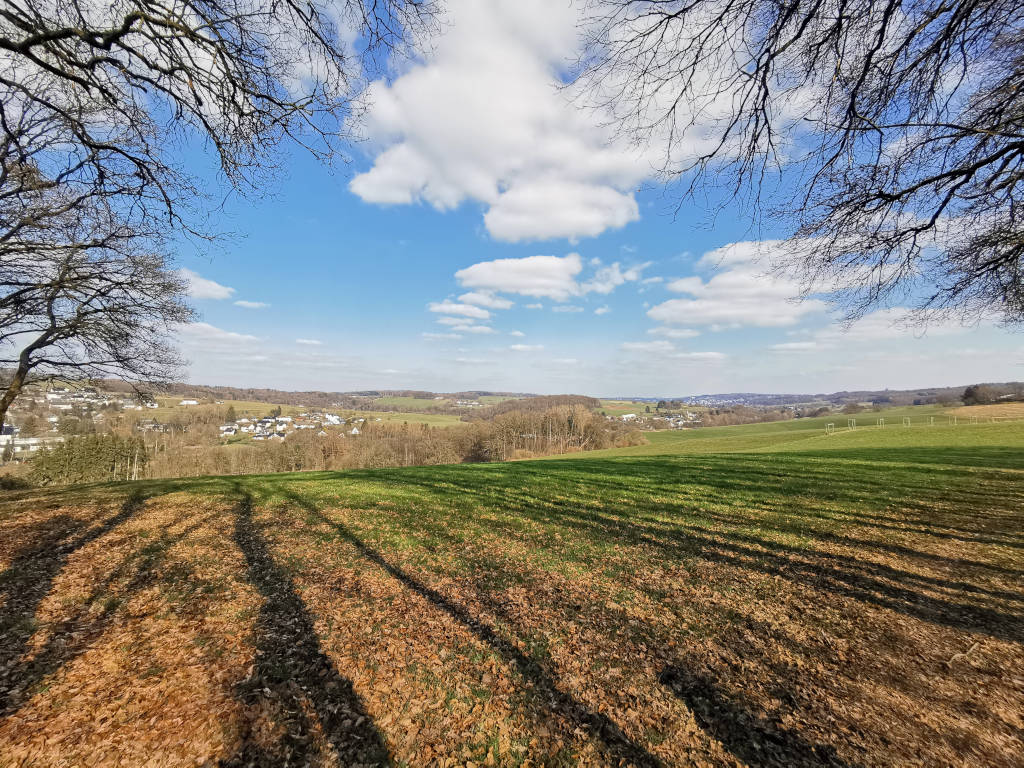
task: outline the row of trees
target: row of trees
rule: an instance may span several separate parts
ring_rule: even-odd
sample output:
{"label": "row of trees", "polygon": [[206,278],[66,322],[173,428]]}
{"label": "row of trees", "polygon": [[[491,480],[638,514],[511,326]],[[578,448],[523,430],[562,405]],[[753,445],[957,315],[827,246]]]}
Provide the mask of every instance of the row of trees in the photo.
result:
{"label": "row of trees", "polygon": [[561,406],[538,412],[508,412],[489,420],[480,420],[461,426],[443,428],[387,422],[365,422],[358,436],[346,435],[342,430],[330,430],[324,437],[309,430],[292,432],[284,441],[249,442],[226,445],[192,440],[189,433],[155,434],[142,437],[92,436],[72,438],[57,448],[42,451],[31,463],[30,480],[42,485],[147,477],[184,477],[217,474],[255,474],[293,471],[388,467],[510,460],[560,453],[636,444],[643,440],[638,431],[600,417],[577,405]]}

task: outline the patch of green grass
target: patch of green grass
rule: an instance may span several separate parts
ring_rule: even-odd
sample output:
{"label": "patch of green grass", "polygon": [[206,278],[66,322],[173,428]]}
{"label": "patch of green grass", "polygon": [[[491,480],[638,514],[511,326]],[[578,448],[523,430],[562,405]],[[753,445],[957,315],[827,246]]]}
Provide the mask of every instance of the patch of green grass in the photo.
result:
{"label": "patch of green grass", "polygon": [[409,409],[428,410],[434,410],[451,404],[451,401],[446,399],[438,400],[431,398],[422,398],[399,396],[383,396],[375,399],[374,403],[384,406],[396,406]]}

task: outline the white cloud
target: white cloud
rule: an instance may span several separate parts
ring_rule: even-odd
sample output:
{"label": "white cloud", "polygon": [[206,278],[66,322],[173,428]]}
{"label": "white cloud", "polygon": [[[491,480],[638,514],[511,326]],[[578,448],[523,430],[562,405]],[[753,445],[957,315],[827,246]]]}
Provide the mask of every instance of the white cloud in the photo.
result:
{"label": "white cloud", "polygon": [[177,325],[177,333],[189,341],[201,343],[205,342],[251,342],[260,341],[259,337],[251,335],[228,331],[219,328],[205,322],[196,322],[192,323]]}
{"label": "white cloud", "polygon": [[652,319],[668,325],[708,325],[714,330],[746,326],[779,327],[794,325],[807,315],[823,311],[827,305],[819,299],[795,300],[801,293],[795,281],[765,274],[764,261],[770,262],[774,250],[781,245],[778,241],[736,243],[708,252],[697,264],[704,267],[719,266],[719,271],[706,281],[694,276],[674,280],[666,286],[673,292],[688,294],[691,298],[672,299],[652,307],[647,313]]}
{"label": "white cloud", "polygon": [[546,179],[519,183],[499,196],[485,215],[484,220],[488,230],[496,239],[513,242],[522,240],[564,238],[574,241],[583,236],[593,237],[610,228],[620,228],[639,218],[639,209],[633,196],[604,185],[598,186],[591,182],[580,182],[557,179]]}
{"label": "white cloud", "polygon": [[421,334],[424,339],[431,341],[454,339],[462,339],[461,335],[457,333],[442,333],[424,332]]}
{"label": "white cloud", "polygon": [[711,362],[722,361],[728,357],[725,353],[713,352],[681,352],[672,354],[671,357],[677,360],[699,362]]}
{"label": "white cloud", "polygon": [[773,351],[780,352],[801,352],[817,350],[820,345],[814,341],[806,341],[802,342],[790,342],[774,344],[769,348]]}
{"label": "white cloud", "polygon": [[455,327],[459,327],[469,325],[473,323],[472,319],[465,317],[442,316],[435,321],[438,323],[444,325]]}
{"label": "white cloud", "polygon": [[563,313],[579,313],[584,311],[583,307],[572,305],[557,305],[552,307],[552,312]]}
{"label": "white cloud", "polygon": [[627,282],[634,282],[640,279],[643,269],[650,266],[649,262],[622,270],[619,263],[615,262],[609,266],[600,268],[592,279],[583,284],[582,292],[594,292],[602,294],[609,294],[617,287]]}
{"label": "white cloud", "polygon": [[236,300],[233,305],[249,309],[260,309],[270,307],[269,303],[255,301],[241,300]]}
{"label": "white cloud", "polygon": [[539,351],[544,349],[543,345],[515,344],[509,346],[509,349],[513,351],[522,352]]}
{"label": "white cloud", "polygon": [[480,307],[469,304],[452,302],[451,300],[447,299],[442,302],[433,302],[428,305],[428,309],[432,312],[450,315],[460,315],[468,318],[481,319],[489,319],[491,316],[490,312]]}
{"label": "white cloud", "polygon": [[676,339],[682,339],[693,338],[699,336],[700,332],[694,329],[682,328],[673,328],[662,326],[650,329],[646,333],[653,335]]}
{"label": "white cloud", "polygon": [[466,293],[458,297],[460,302],[486,307],[490,309],[501,310],[508,309],[514,306],[514,302],[507,299],[495,296],[493,292],[487,291],[475,291]]}
{"label": "white cloud", "polygon": [[298,338],[294,340],[296,344],[311,346],[319,346],[323,344],[322,340],[307,338]]}
{"label": "white cloud", "polygon": [[469,199],[485,205],[484,224],[494,238],[511,241],[542,238],[594,236],[637,219],[639,214],[632,190],[651,173],[652,164],[626,142],[614,142],[600,115],[577,108],[559,88],[565,67],[578,47],[579,4],[552,4],[543,0],[449,0],[443,33],[435,39],[421,62],[411,65],[390,84],[380,80],[371,85],[366,130],[376,149],[372,168],[353,179],[349,188],[368,203],[403,204],[423,201],[444,212]]}
{"label": "white cloud", "polygon": [[[561,302],[590,293],[608,294],[624,283],[638,281],[649,262],[623,269],[619,262],[603,267],[598,259],[590,259],[590,265],[598,268],[590,279],[580,282],[577,278],[583,270],[583,261],[578,253],[571,253],[563,257],[540,255],[518,258],[509,258],[477,263],[456,272],[456,278],[463,286],[479,290],[462,295],[459,300],[502,309],[512,305],[510,301],[500,306],[495,302],[504,302],[493,295],[499,292],[546,298]],[[526,308],[540,308],[538,304],[530,304]]]}
{"label": "white cloud", "polygon": [[235,292],[234,288],[228,287],[203,277],[191,269],[180,268],[179,273],[186,282],[188,295],[196,299],[211,299],[220,300],[230,298]]}
{"label": "white cloud", "polygon": [[493,334],[498,332],[489,326],[479,325],[471,325],[469,326],[460,326],[456,329],[460,332],[463,332],[477,334]]}
{"label": "white cloud", "polygon": [[579,362],[577,358],[556,358],[551,361],[554,363],[562,365],[575,365]]}
{"label": "white cloud", "polygon": [[[915,317],[910,309],[898,307],[873,312],[863,317],[847,329],[833,325],[815,333],[815,338],[824,342],[876,342],[897,339],[910,339],[923,336],[943,336],[969,332],[974,326],[965,326],[953,319],[937,319],[922,326],[917,326],[912,322]],[[919,320],[923,318],[919,315],[915,319]]]}
{"label": "white cloud", "polygon": [[621,348],[626,351],[638,351],[647,352],[666,353],[674,351],[675,347],[671,342],[663,340],[657,340],[655,341],[633,342],[626,342],[621,345]]}
{"label": "white cloud", "polygon": [[578,253],[571,253],[564,257],[540,255],[521,258],[508,258],[478,263],[456,272],[455,277],[462,285],[472,288],[548,298],[559,301],[564,301],[577,294],[578,288],[575,277],[582,271],[582,261]]}
{"label": "white cloud", "polygon": [[527,335],[523,332],[518,330],[514,330],[509,333],[510,336],[517,337],[524,337]]}
{"label": "white cloud", "polygon": [[595,309],[594,312],[595,315],[603,315],[612,311],[608,305],[604,305]]}
{"label": "white cloud", "polygon": [[543,309],[543,304],[539,303],[526,304],[525,307],[526,309],[537,310]]}
{"label": "white cloud", "polygon": [[664,278],[659,276],[653,276],[655,277],[643,278],[640,282],[645,285],[655,284],[664,282]]}

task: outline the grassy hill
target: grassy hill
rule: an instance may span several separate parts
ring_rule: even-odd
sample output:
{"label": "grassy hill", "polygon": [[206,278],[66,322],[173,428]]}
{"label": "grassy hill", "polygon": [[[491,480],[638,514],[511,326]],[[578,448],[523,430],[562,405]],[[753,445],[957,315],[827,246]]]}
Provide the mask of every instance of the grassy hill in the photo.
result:
{"label": "grassy hill", "polygon": [[7,494],[0,507],[0,765],[40,764],[281,765],[881,765],[1011,765],[1023,751],[1024,662],[1024,424],[1008,422],[946,425],[944,412],[910,408],[912,427],[895,410],[881,414],[897,424],[824,434],[825,419],[652,434],[648,445],[530,462],[146,482]]}

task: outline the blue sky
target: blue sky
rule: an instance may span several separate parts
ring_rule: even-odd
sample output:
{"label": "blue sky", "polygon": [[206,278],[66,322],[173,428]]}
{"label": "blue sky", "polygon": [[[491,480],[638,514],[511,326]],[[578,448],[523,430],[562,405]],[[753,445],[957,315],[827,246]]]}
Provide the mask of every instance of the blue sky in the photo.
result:
{"label": "blue sky", "polygon": [[573,108],[556,86],[575,48],[577,15],[573,7],[523,0],[478,4],[458,0],[451,4],[448,25],[428,56],[400,67],[370,88],[370,108],[350,165],[329,170],[299,151],[287,156],[270,196],[259,200],[230,199],[220,225],[242,237],[211,252],[181,251],[201,321],[179,333],[193,382],[298,389],[414,388],[441,391],[476,389],[652,396],[732,391],[817,392],[859,388],[905,388],[1021,378],[1024,342],[1019,335],[988,326],[935,325],[924,336],[899,328],[900,307],[881,309],[844,333],[827,307],[817,300],[795,303],[796,285],[763,275],[780,232],[754,228],[741,206],[729,205],[715,217],[702,199],[675,211],[676,195],[656,183],[654,149],[639,150],[610,137],[598,115]]}

